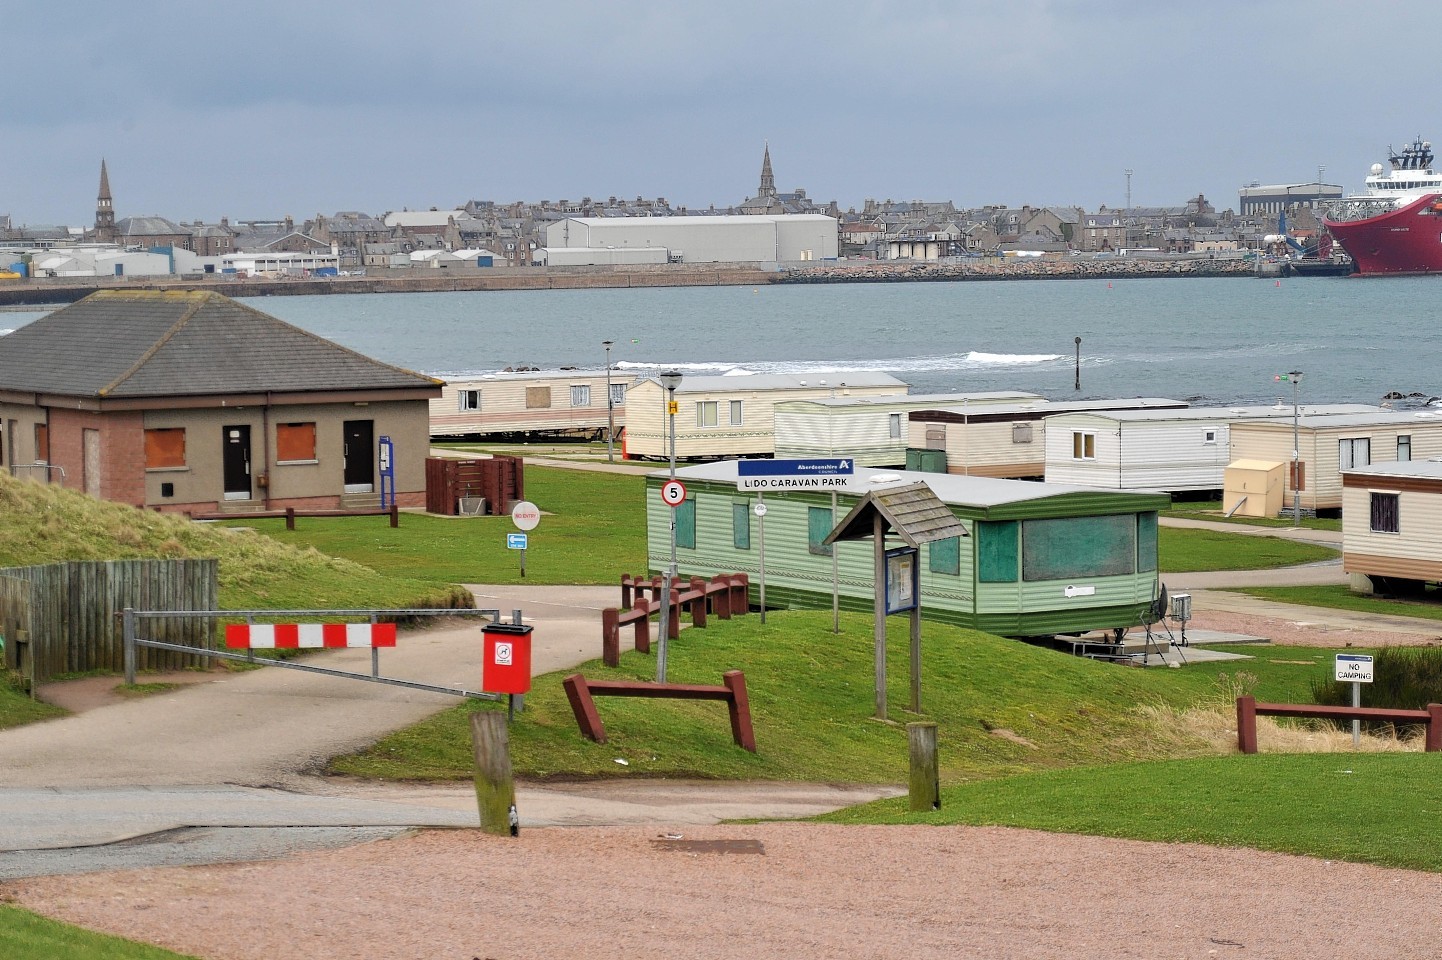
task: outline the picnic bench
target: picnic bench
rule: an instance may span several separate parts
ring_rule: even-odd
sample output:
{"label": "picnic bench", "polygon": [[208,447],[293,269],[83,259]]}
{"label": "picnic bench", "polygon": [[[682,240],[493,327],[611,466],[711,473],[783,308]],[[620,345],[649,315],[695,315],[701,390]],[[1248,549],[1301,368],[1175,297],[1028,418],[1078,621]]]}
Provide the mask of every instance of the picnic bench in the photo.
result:
{"label": "picnic bench", "polygon": [[589,680],[579,673],[568,676],[562,682],[582,735],[598,743],[605,743],[607,739],[604,726],[597,712],[594,700],[595,696],[617,696],[724,701],[728,707],[733,739],[737,745],[753,753],[757,753],[743,671],[733,670],[723,674],[723,685],[717,686],[629,681]]}

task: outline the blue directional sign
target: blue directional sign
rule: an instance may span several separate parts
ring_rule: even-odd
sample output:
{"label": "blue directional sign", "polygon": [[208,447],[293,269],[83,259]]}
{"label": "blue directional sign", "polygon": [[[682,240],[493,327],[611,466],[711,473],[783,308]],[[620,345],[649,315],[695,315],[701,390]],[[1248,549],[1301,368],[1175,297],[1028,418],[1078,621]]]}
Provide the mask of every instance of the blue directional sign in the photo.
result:
{"label": "blue directional sign", "polygon": [[804,459],[738,460],[738,490],[824,490],[844,487],[855,472],[854,460],[847,458],[802,458]]}
{"label": "blue directional sign", "polygon": [[523,550],[527,549],[528,537],[527,533],[507,533],[507,548],[515,550]]}

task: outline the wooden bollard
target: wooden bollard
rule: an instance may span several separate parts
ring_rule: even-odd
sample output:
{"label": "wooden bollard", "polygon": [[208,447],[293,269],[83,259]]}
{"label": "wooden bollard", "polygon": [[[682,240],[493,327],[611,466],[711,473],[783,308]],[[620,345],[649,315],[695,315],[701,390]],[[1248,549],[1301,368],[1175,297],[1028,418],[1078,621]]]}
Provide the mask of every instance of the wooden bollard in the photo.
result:
{"label": "wooden bollard", "polygon": [[730,589],[729,582],[723,577],[714,577],[712,582],[713,586],[718,583],[724,584],[723,589],[715,590],[711,595],[713,599],[713,611],[719,620],[729,620],[731,616]]}
{"label": "wooden bollard", "polygon": [[667,636],[673,641],[680,635],[680,603],[679,599],[680,591],[674,588],[670,591],[669,602]]}
{"label": "wooden bollard", "polygon": [[634,626],[634,650],[644,654],[649,654],[651,650],[650,635],[650,623],[649,619],[652,602],[642,599],[638,595],[633,609],[642,613],[636,620]]}
{"label": "wooden bollard", "polygon": [[603,608],[602,613],[603,648],[603,661],[606,666],[615,667],[619,665],[619,611],[615,608]]}
{"label": "wooden bollard", "polygon": [[940,809],[939,772],[937,749],[937,725],[933,722],[915,722],[907,724],[909,755],[909,810],[914,811],[935,810]]}
{"label": "wooden bollard", "polygon": [[286,528],[289,532],[295,530],[295,512],[294,507],[287,506],[285,513]]}
{"label": "wooden bollard", "polygon": [[1254,696],[1248,695],[1238,696],[1236,703],[1237,728],[1239,751],[1244,754],[1257,754],[1256,700]]}
{"label": "wooden bollard", "polygon": [[499,711],[480,711],[470,715],[475,767],[474,779],[482,831],[497,835],[518,835],[518,817],[516,812],[514,785],[509,750],[507,716]]}
{"label": "wooden bollard", "polygon": [[398,506],[398,502],[392,497],[389,509],[389,526],[392,528],[398,528],[399,515]]}
{"label": "wooden bollard", "polygon": [[621,576],[621,601],[620,605],[622,609],[629,609],[632,604],[632,581],[630,575],[623,573]]}

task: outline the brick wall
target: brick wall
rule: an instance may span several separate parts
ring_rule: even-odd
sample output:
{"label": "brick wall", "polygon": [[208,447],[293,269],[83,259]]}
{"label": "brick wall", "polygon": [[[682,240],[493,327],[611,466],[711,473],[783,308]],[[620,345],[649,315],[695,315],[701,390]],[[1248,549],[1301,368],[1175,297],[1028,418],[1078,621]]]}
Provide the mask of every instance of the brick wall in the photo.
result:
{"label": "brick wall", "polygon": [[51,462],[65,470],[64,487],[81,491],[85,490],[84,430],[99,430],[100,498],[138,506],[145,506],[145,481],[143,415],[139,412],[100,413],[51,407],[49,429]]}

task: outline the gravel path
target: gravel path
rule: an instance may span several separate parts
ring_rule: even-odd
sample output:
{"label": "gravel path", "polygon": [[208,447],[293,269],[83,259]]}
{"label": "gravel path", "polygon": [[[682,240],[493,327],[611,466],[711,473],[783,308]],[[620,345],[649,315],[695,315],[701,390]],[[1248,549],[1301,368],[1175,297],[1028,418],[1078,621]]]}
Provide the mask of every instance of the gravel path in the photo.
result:
{"label": "gravel path", "polygon": [[[213,960],[573,957],[686,958],[780,957],[1035,958],[1386,958],[1435,957],[1437,930],[1442,929],[1442,876],[1239,850],[1054,835],[1002,828],[870,827],[767,824],[662,830],[636,827],[532,830],[513,840],[465,832],[433,832],[275,862],[27,880],[4,891],[25,906],[65,920]],[[690,846],[724,840],[734,853]]]}

